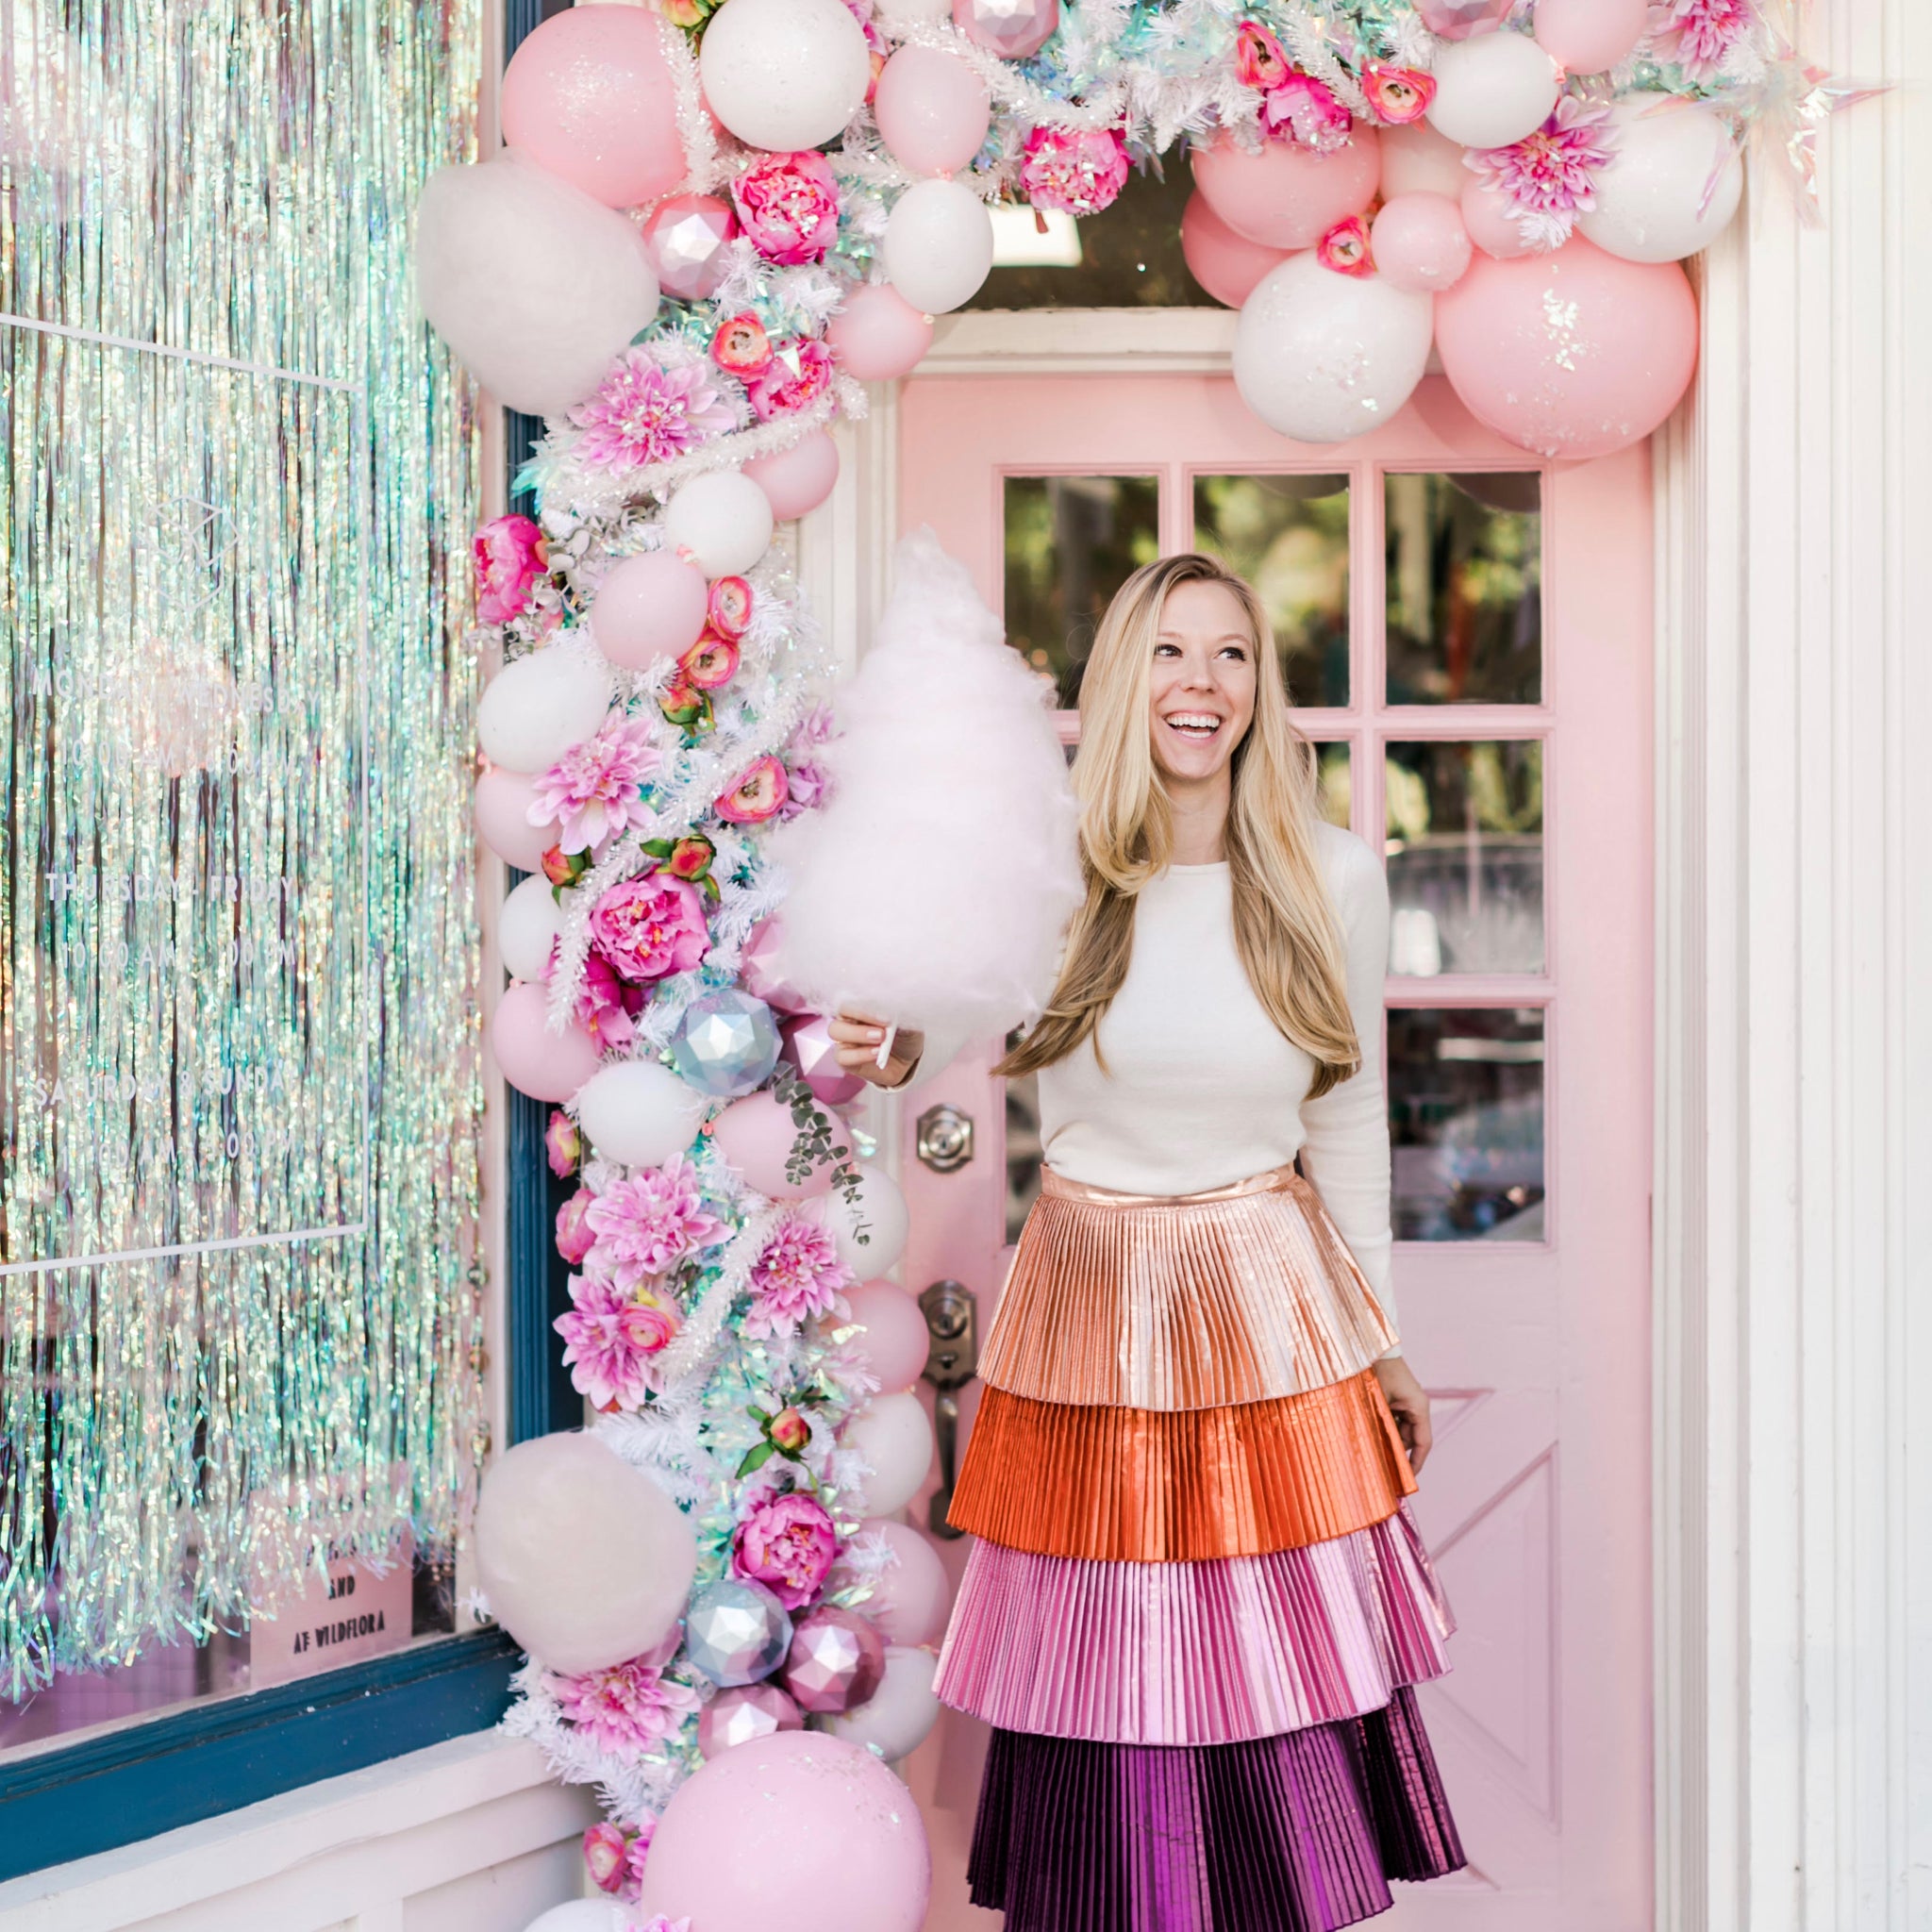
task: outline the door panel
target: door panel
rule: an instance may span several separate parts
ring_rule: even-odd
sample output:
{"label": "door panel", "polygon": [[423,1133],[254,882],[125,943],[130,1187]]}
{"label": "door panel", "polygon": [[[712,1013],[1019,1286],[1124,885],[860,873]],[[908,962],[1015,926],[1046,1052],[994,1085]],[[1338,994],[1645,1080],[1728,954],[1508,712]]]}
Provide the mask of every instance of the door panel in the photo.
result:
{"label": "door panel", "polygon": [[[1043,668],[1063,675],[1113,586],[1150,548],[1216,547],[1254,578],[1289,638],[1289,675],[1302,726],[1323,746],[1324,808],[1389,856],[1394,899],[1389,1038],[1400,1226],[1394,1264],[1405,1347],[1438,1401],[1439,1442],[1417,1508],[1460,1621],[1454,1676],[1424,1692],[1426,1712],[1473,1862],[1469,1874],[1399,1895],[1394,1924],[1490,1932],[1626,1932],[1649,1920],[1648,1391],[1649,959],[1649,476],[1644,451],[1579,467],[1540,465],[1474,424],[1438,379],[1376,436],[1326,450],[1289,444],[1254,422],[1224,377],[917,377],[902,393],[902,526],[932,525]],[[908,1132],[902,1168],[914,1211],[906,1282],[964,1281],[989,1322],[1008,1261],[1008,1181],[1031,1175],[1025,1095],[1013,1095],[1014,1148],[989,1042],[920,1089],[908,1115],[948,1102],[975,1119],[976,1158],[946,1175],[920,1166]],[[962,1866],[984,1736],[951,1713],[915,1767],[938,1859],[932,1927],[992,1924],[964,1906]]]}

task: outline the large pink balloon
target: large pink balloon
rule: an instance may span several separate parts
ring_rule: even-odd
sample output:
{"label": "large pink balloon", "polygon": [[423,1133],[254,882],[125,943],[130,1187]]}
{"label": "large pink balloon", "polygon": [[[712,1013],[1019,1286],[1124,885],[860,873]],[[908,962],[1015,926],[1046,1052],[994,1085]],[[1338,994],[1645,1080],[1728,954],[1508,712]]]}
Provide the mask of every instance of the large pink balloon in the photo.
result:
{"label": "large pink balloon", "polygon": [[817,1732],[787,1731],[733,1747],[708,1761],[680,1786],[658,1823],[643,1876],[640,1912],[689,1920],[701,1932],[920,1932],[929,1901],[930,1863],[920,1810],[899,1779],[868,1748]]}
{"label": "large pink balloon", "polygon": [[861,1528],[884,1536],[898,1559],[876,1576],[873,1596],[858,1607],[876,1624],[889,1644],[913,1646],[934,1641],[942,1632],[953,1596],[952,1582],[933,1543],[917,1529],[888,1518],[866,1519]]}
{"label": "large pink balloon", "polygon": [[678,132],[674,81],[660,45],[658,16],[649,8],[608,4],[569,8],[542,22],[521,42],[503,77],[500,119],[505,142],[608,207],[625,208],[655,199],[674,189],[688,168]]}
{"label": "large pink balloon", "polygon": [[560,1035],[548,1030],[549,988],[535,982],[516,982],[504,991],[491,1022],[491,1040],[499,1069],[510,1086],[537,1100],[554,1103],[565,1102],[597,1071],[600,1058],[597,1042],[586,1029],[573,1021]]}
{"label": "large pink balloon", "polygon": [[886,1393],[910,1390],[924,1373],[929,1351],[929,1337],[924,1314],[911,1295],[890,1280],[876,1279],[859,1284],[845,1293],[854,1323],[863,1331],[849,1345],[865,1357]]}
{"label": "large pink balloon", "polygon": [[1197,191],[1189,197],[1179,228],[1183,257],[1193,278],[1215,301],[1238,309],[1264,275],[1287,258],[1285,252],[1250,241],[1235,232],[1216,214],[1204,194]]}
{"label": "large pink balloon", "polygon": [[950,174],[969,166],[987,138],[991,122],[991,99],[985,83],[965,61],[942,50],[909,43],[891,56],[878,76],[874,105],[881,137],[895,158],[914,175]]}
{"label": "large pink balloon", "polygon": [[531,824],[526,814],[535,798],[534,780],[525,774],[492,768],[477,778],[473,801],[478,832],[485,845],[514,867],[533,874],[541,869],[543,853],[558,840],[558,828],[554,824],[541,828]]}
{"label": "large pink balloon", "polygon": [[1461,192],[1460,211],[1466,233],[1478,249],[1495,259],[1513,259],[1532,253],[1533,244],[1525,238],[1507,194],[1473,175]]}
{"label": "large pink balloon", "polygon": [[1399,195],[1387,202],[1371,227],[1372,252],[1376,272],[1397,287],[1413,292],[1437,293],[1454,285],[1467,270],[1472,255],[1472,243],[1457,203],[1441,194],[1424,192]]}
{"label": "large pink balloon", "polygon": [[854,289],[827,327],[826,341],[842,369],[858,380],[889,381],[908,375],[929,349],[934,334],[933,320],[913,307],[891,285],[876,284]]}
{"label": "large pink balloon", "polygon": [[742,465],[744,474],[758,483],[771,501],[774,517],[780,522],[804,516],[825,501],[835,487],[840,471],[840,457],[832,438],[823,430],[814,430],[788,448],[773,455],[749,459]]}
{"label": "large pink balloon", "polygon": [[808,1180],[800,1183],[787,1173],[798,1130],[788,1108],[768,1092],[760,1091],[734,1103],[720,1115],[713,1127],[714,1142],[729,1166],[754,1189],[772,1199],[799,1199],[826,1192],[831,1184],[831,1166],[818,1166]]}
{"label": "large pink balloon", "polygon": [[1616,66],[1632,53],[1646,29],[1649,0],[1539,0],[1533,18],[1534,37],[1546,52],[1571,74],[1597,74]]}
{"label": "large pink balloon", "polygon": [[591,634],[600,652],[613,663],[636,671],[645,670],[658,658],[679,656],[698,641],[707,618],[708,588],[704,574],[666,548],[624,558],[603,578],[589,610]]}
{"label": "large pink balloon", "polygon": [[1331,154],[1319,154],[1293,142],[1268,139],[1257,153],[1246,152],[1225,136],[1193,151],[1191,164],[1196,185],[1221,221],[1245,239],[1283,252],[1313,247],[1336,223],[1366,209],[1376,192],[1380,176],[1379,141],[1374,128],[1357,123],[1348,144]]}
{"label": "large pink balloon", "polygon": [[1557,253],[1502,262],[1478,255],[1460,283],[1436,299],[1436,339],[1450,383],[1472,413],[1510,441],[1545,458],[1582,458],[1609,455],[1641,441],[1666,420],[1688,388],[1697,364],[1698,319],[1695,298],[1680,265],[1628,263],[1575,236]]}

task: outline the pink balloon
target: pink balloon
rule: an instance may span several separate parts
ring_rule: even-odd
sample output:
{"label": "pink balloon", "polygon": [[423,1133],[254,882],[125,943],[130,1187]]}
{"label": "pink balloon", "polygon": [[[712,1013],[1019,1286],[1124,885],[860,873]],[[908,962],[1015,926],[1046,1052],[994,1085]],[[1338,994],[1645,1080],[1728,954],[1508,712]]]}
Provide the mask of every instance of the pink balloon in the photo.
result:
{"label": "pink balloon", "polygon": [[597,1071],[601,1058],[596,1041],[586,1029],[573,1021],[560,1035],[548,1030],[549,988],[536,982],[515,982],[502,995],[491,1024],[491,1041],[500,1072],[511,1087],[537,1100],[554,1103],[565,1102]]}
{"label": "pink balloon", "polygon": [[1473,176],[1461,192],[1460,212],[1466,233],[1476,247],[1494,259],[1513,259],[1532,253],[1532,243],[1524,237],[1507,194]]}
{"label": "pink balloon", "polygon": [[1193,278],[1217,303],[1238,309],[1264,275],[1287,258],[1286,253],[1251,241],[1236,233],[1216,214],[1204,194],[1197,191],[1189,197],[1179,228],[1183,256]]}
{"label": "pink balloon", "polygon": [[1478,256],[1462,281],[1436,301],[1436,337],[1449,381],[1473,414],[1513,442],[1546,458],[1576,459],[1609,455],[1644,439],[1668,417],[1690,385],[1698,357],[1698,317],[1695,298],[1681,265],[1628,263],[1574,236],[1558,252],[1502,263]]}
{"label": "pink balloon", "polygon": [[708,584],[703,573],[666,548],[624,558],[605,576],[592,601],[589,618],[593,640],[604,657],[622,667],[641,672],[661,657],[678,657],[695,643],[704,627],[708,609]]}
{"label": "pink balloon", "polygon": [[913,1296],[891,1281],[880,1279],[864,1282],[848,1291],[845,1297],[855,1324],[862,1330],[848,1345],[865,1357],[881,1385],[882,1392],[896,1392],[911,1389],[923,1374],[928,1356],[929,1338],[924,1317]]}
{"label": "pink balloon", "polygon": [[912,307],[889,284],[860,286],[853,290],[828,325],[826,341],[843,370],[858,380],[888,381],[908,375],[929,349],[934,332],[932,319]]}
{"label": "pink balloon", "polygon": [[792,1179],[787,1170],[798,1131],[789,1109],[768,1091],[760,1091],[732,1104],[718,1118],[713,1127],[714,1142],[729,1166],[758,1192],[772,1199],[794,1200],[825,1193],[831,1186],[831,1164],[816,1166],[809,1179],[802,1183]]}
{"label": "pink balloon", "polygon": [[1413,192],[1389,200],[1375,219],[1371,229],[1372,255],[1376,271],[1396,287],[1414,292],[1436,293],[1454,285],[1466,273],[1472,255],[1472,243],[1457,203],[1438,192]]}
{"label": "pink balloon", "polygon": [[1615,67],[1634,51],[1647,25],[1648,0],[1539,0],[1533,19],[1534,37],[1545,51],[1571,74],[1597,74]]}
{"label": "pink balloon", "polygon": [[882,1760],[863,1746],[814,1731],[784,1731],[723,1751],[680,1785],[658,1824],[644,1870],[640,1913],[689,1920],[704,1932],[919,1932],[930,1893],[930,1862],[919,1807]]}
{"label": "pink balloon", "polygon": [[735,213],[725,202],[706,194],[673,195],[657,204],[641,229],[645,252],[664,293],[688,302],[707,299],[718,289],[727,267],[726,245],[740,232]]}
{"label": "pink balloon", "polygon": [[858,1075],[844,1072],[837,1058],[835,1042],[831,1039],[826,1017],[804,1013],[783,1023],[782,1057],[800,1072],[816,1099],[825,1107],[840,1107],[860,1096],[867,1083]]}
{"label": "pink balloon", "polygon": [[1347,144],[1332,154],[1320,154],[1292,142],[1268,139],[1257,152],[1247,153],[1224,135],[1192,152],[1191,164],[1197,188],[1224,225],[1245,239],[1283,252],[1313,247],[1336,223],[1366,209],[1375,194],[1380,177],[1379,140],[1374,128],[1357,123]]}
{"label": "pink balloon", "polygon": [[991,99],[984,81],[964,61],[941,50],[909,43],[891,56],[878,76],[874,104],[880,134],[894,158],[910,172],[921,175],[950,174],[969,166],[987,138],[991,123]]}
{"label": "pink balloon", "polygon": [[570,8],[542,22],[522,42],[502,78],[501,122],[505,142],[609,208],[626,208],[670,192],[688,171],[677,123],[674,80],[660,45],[658,16],[651,10],[619,4]]}
{"label": "pink balloon", "polygon": [[541,870],[543,853],[557,841],[558,829],[554,824],[541,828],[529,824],[527,812],[535,798],[534,780],[528,775],[492,768],[478,777],[473,801],[478,832],[485,845],[511,865],[531,874]]}
{"label": "pink balloon", "polygon": [[899,1560],[876,1575],[873,1595],[858,1607],[877,1624],[888,1644],[916,1646],[935,1641],[943,1631],[953,1597],[953,1583],[934,1544],[915,1527],[886,1518],[872,1518],[862,1523],[862,1530],[883,1536]]}
{"label": "pink balloon", "polygon": [[749,459],[742,466],[744,474],[758,483],[771,501],[774,520],[786,521],[805,515],[824,503],[832,491],[840,473],[840,457],[832,438],[823,430],[813,430],[790,447],[774,454]]}

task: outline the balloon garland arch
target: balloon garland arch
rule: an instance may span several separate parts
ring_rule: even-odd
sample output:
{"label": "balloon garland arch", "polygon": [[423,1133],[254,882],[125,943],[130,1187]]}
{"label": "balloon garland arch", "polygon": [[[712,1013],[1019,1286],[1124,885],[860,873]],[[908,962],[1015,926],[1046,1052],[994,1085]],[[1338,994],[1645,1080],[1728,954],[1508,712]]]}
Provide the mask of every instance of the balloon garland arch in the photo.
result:
{"label": "balloon garland arch", "polygon": [[[434,176],[418,209],[417,282],[426,316],[499,401],[547,419],[526,475],[541,514],[499,518],[477,533],[478,641],[505,659],[481,699],[476,816],[484,841],[529,876],[508,896],[498,928],[512,980],[491,1027],[510,1084],[553,1105],[551,1164],[579,1181],[557,1225],[575,1307],[557,1325],[597,1428],[518,1447],[491,1473],[477,1524],[488,1601],[530,1654],[511,1725],[541,1740],[560,1776],[599,1786],[608,1815],[585,1844],[599,1885],[671,1913],[741,1908],[751,1868],[706,1850],[732,1803],[690,1782],[735,1744],[811,1728],[769,1774],[823,1809],[829,1753],[866,1817],[865,1765],[910,1751],[937,1716],[930,1648],[945,1617],[945,1580],[929,1544],[896,1521],[931,1455],[914,1385],[925,1355],[920,1312],[885,1276],[904,1238],[904,1207],[853,1117],[860,1087],[832,1058],[824,1018],[786,974],[774,831],[820,809],[840,766],[821,651],[773,531],[827,498],[839,472],[830,422],[865,411],[865,383],[906,375],[992,265],[994,204],[1090,216],[1111,205],[1133,170],[1187,160],[1195,183],[1179,239],[1195,279],[1240,314],[1233,366],[1247,406],[1285,437],[1332,443],[1385,424],[1415,390],[1432,353],[1477,419],[1542,458],[1602,456],[1648,436],[1678,402],[1694,372],[1697,308],[1682,265],[1736,217],[1748,153],[1810,185],[1818,127],[1856,90],[1802,66],[1766,8],[1730,0],[667,0],[567,9],[525,41],[503,81],[504,155]],[[852,1858],[891,1880],[868,1894],[866,1926],[917,1926],[924,1862],[891,1833],[832,1848],[823,1885],[790,1883],[790,1923],[853,1927]]]}

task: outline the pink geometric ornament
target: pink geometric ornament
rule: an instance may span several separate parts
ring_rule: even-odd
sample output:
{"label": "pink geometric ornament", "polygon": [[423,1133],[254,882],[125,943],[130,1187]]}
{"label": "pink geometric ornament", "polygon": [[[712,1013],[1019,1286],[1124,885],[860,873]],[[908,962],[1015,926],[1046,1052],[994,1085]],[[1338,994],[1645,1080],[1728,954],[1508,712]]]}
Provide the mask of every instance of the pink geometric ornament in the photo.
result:
{"label": "pink geometric ornament", "polygon": [[781,928],[775,918],[768,918],[754,927],[741,949],[740,975],[743,988],[779,1012],[790,1014],[809,1013],[809,1005],[775,962],[781,941]]}
{"label": "pink geometric ornament", "polygon": [[705,1707],[699,1719],[697,1740],[701,1753],[708,1759],[738,1744],[751,1742],[777,1732],[804,1729],[804,1715],[793,1699],[773,1683],[760,1683],[719,1691]]}
{"label": "pink geometric ornament", "polygon": [[644,249],[664,293],[685,301],[706,300],[715,292],[726,271],[725,248],[738,233],[737,218],[727,204],[712,196],[682,193],[659,202],[641,228]]}
{"label": "pink geometric ornament", "polygon": [[859,1076],[846,1072],[838,1061],[836,1045],[830,1036],[828,1020],[823,1016],[804,1015],[783,1023],[784,1043],[780,1057],[794,1065],[816,1099],[827,1107],[836,1107],[858,1097],[867,1083]]}
{"label": "pink geometric ornament", "polygon": [[1001,58],[1018,60],[1036,53],[1058,26],[1058,0],[953,0],[953,24],[969,38]]}
{"label": "pink geometric ornament", "polygon": [[1510,10],[1513,0],[1418,0],[1418,8],[1426,27],[1444,39],[1459,40],[1494,28]]}
{"label": "pink geometric ornament", "polygon": [[865,1703],[878,1687],[885,1670],[885,1646],[874,1624],[854,1611],[822,1606],[794,1622],[791,1645],[781,1674],[784,1686],[800,1707],[811,1713],[840,1712]]}

